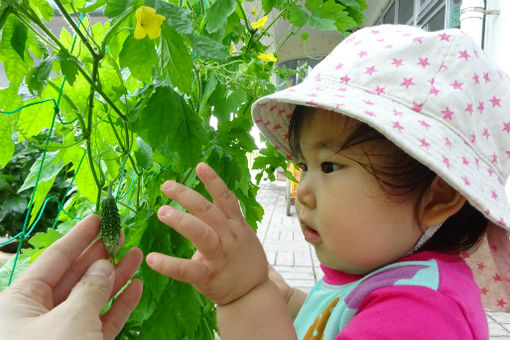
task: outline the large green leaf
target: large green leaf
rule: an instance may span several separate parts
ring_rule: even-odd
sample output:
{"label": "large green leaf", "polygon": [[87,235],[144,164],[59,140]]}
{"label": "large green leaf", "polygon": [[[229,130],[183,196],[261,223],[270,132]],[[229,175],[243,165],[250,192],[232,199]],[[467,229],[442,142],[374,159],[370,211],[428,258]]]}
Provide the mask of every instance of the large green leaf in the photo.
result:
{"label": "large green leaf", "polygon": [[35,11],[37,13],[45,20],[49,23],[50,19],[54,16],[54,11],[51,5],[45,0],[30,0],[30,4],[31,6]]}
{"label": "large green leaf", "polygon": [[[46,155],[41,155],[38,160],[34,163],[30,169],[30,172],[18,192],[34,187],[38,178],[40,182],[48,181],[54,178],[60,172],[64,165],[62,161],[56,161],[59,151],[55,152],[47,152]],[[42,162],[44,157],[44,163]],[[42,163],[42,169],[40,168]]]}
{"label": "large green leaf", "polygon": [[162,26],[162,32],[163,40],[162,45],[160,62],[162,70],[168,73],[169,76],[173,85],[177,86],[181,91],[187,94],[191,92],[192,73],[193,65],[191,55],[188,48],[184,43],[181,37],[173,28],[166,26]]}
{"label": "large green leaf", "polygon": [[235,0],[217,0],[206,10],[206,14],[204,19],[206,23],[206,28],[209,33],[214,33],[225,27],[227,21],[225,19],[232,14],[235,10],[237,5]]}
{"label": "large green leaf", "polygon": [[45,128],[50,129],[54,113],[54,107],[52,102],[37,103],[36,99],[31,101],[25,102],[25,104],[34,104],[23,109],[20,113],[20,117],[18,123],[18,129],[20,133],[18,137],[18,142],[37,135]]}
{"label": "large green leaf", "polygon": [[193,23],[190,17],[190,10],[187,8],[178,6],[175,4],[161,0],[146,0],[145,5],[156,9],[157,13],[162,15],[166,17],[166,22],[169,26],[173,28],[178,32],[182,34],[191,34],[193,31]]}
{"label": "large green leaf", "polygon": [[224,61],[227,57],[227,47],[222,44],[222,43],[207,36],[196,34],[191,35],[191,44],[193,52],[198,56],[202,56],[200,57],[215,59],[219,61]]}
{"label": "large green leaf", "polygon": [[117,17],[121,14],[130,6],[133,1],[134,0],[108,0],[104,1],[106,2],[104,11],[104,15],[109,18]]}
{"label": "large green leaf", "polygon": [[172,158],[177,154],[185,166],[193,166],[199,160],[204,142],[205,132],[200,118],[197,113],[191,110],[183,98],[178,94],[169,86],[161,86],[153,93],[145,108],[139,115],[134,125],[135,129],[140,135],[153,149],[158,151],[165,156]]}
{"label": "large green leaf", "polygon": [[16,19],[14,22],[14,29],[10,42],[12,47],[18,54],[22,60],[24,60],[25,48],[26,48],[27,36],[28,30],[26,26],[18,20]]}
{"label": "large green leaf", "polygon": [[57,58],[60,63],[63,75],[66,77],[66,82],[67,80],[71,86],[74,82],[76,80],[76,76],[78,71],[77,65],[77,61],[74,57],[69,54],[67,50],[63,49],[58,52]]}
{"label": "large green leaf", "polygon": [[14,153],[15,149],[14,142],[13,144],[12,137],[13,125],[14,116],[5,115],[0,113],[0,168],[5,167],[12,157]]}
{"label": "large green leaf", "polygon": [[46,84],[49,78],[50,73],[52,69],[53,62],[54,62],[56,58],[55,54],[46,58],[37,66],[31,69],[27,75],[26,81],[29,89],[32,93],[36,93],[40,95]]}
{"label": "large green leaf", "polygon": [[154,65],[158,59],[155,49],[153,40],[151,40],[147,37],[139,40],[135,39],[133,35],[129,35],[124,42],[122,49],[119,56],[119,63],[122,68],[128,67],[133,77],[143,82],[150,83],[152,78],[152,70]]}

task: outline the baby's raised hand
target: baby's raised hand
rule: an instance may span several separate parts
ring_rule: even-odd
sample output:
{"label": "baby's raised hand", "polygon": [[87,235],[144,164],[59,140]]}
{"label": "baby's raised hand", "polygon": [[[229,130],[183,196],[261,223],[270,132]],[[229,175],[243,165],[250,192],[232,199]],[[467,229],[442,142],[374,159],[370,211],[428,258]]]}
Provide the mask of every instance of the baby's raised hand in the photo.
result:
{"label": "baby's raised hand", "polygon": [[170,198],[182,205],[190,214],[169,206],[162,206],[158,212],[158,216],[161,221],[174,229],[192,242],[197,249],[191,260],[172,257],[159,253],[150,253],[146,259],[149,266],[156,271],[172,278],[192,284],[203,294],[219,305],[226,305],[239,299],[255,288],[268,281],[267,260],[261,244],[257,237],[244,218],[240,209],[238,200],[214,170],[204,163],[200,163],[196,169],[197,174],[213,199],[213,204],[197,192],[181,184],[171,181],[164,182],[161,190]]}

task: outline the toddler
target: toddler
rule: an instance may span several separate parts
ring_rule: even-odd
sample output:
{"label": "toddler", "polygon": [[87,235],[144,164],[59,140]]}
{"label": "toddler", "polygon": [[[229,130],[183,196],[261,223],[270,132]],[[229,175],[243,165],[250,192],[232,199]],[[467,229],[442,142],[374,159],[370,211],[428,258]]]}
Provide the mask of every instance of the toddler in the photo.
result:
{"label": "toddler", "polygon": [[[260,99],[252,106],[253,118],[262,132],[279,151],[301,167],[302,174],[297,193],[296,209],[305,239],[314,246],[325,275],[307,295],[291,288],[269,267],[261,245],[243,217],[235,197],[210,167],[202,163],[195,169],[213,199],[212,203],[197,193],[177,183],[168,181],[161,187],[164,193],[181,204],[189,213],[166,206],[161,207],[158,213],[160,219],[193,242],[197,249],[192,259],[178,259],[155,253],[147,255],[147,263],[158,272],[192,284],[216,304],[221,339],[488,339],[488,329],[480,291],[465,260],[487,235],[493,259],[499,270],[508,271],[509,240],[507,233],[510,211],[503,185],[510,173],[510,79],[460,30],[429,32],[410,26],[385,25],[361,29],[339,44],[310,74],[301,84]],[[499,271],[497,282],[507,283],[507,272]]]}

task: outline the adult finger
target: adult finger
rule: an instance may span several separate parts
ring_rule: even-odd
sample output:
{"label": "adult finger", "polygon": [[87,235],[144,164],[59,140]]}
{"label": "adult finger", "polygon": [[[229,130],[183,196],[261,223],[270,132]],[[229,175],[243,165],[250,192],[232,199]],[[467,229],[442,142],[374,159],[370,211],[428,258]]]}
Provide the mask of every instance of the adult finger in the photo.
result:
{"label": "adult finger", "polygon": [[225,183],[210,166],[202,162],[197,165],[196,172],[198,176],[205,186],[207,190],[213,199],[214,203],[219,207],[228,218],[238,217],[242,217],[242,215],[237,197],[232,193]]}
{"label": "adult finger", "polygon": [[158,218],[164,223],[171,227],[183,236],[192,242],[193,245],[207,258],[212,258],[217,257],[221,249],[221,243],[218,234],[212,227],[196,217],[180,210],[167,206],[162,206],[158,211]]}
{"label": "adult finger", "polygon": [[115,267],[115,281],[113,289],[112,295],[115,295],[126,283],[133,276],[136,271],[140,266],[143,260],[143,255],[142,251],[138,248],[132,248],[127,252],[119,263]]}
{"label": "adult finger", "polygon": [[140,300],[143,290],[143,286],[141,280],[135,279],[130,283],[122,293],[115,301],[111,308],[101,317],[102,323],[103,338],[106,340],[114,339],[119,334],[130,315]]}
{"label": "adult finger", "polygon": [[39,280],[53,287],[58,283],[78,256],[86,249],[99,233],[99,216],[95,215],[89,215],[75,226],[65,235],[54,243],[44,251],[40,255],[23,273],[21,277]]}
{"label": "adult finger", "polygon": [[169,256],[159,253],[151,253],[146,256],[146,263],[154,270],[159,273],[177,280],[192,284],[198,284],[202,282],[207,278],[208,270],[204,263],[194,260],[182,259]]}
{"label": "adult finger", "polygon": [[110,298],[114,283],[115,277],[115,272],[111,263],[108,260],[102,259],[93,263],[82,278],[73,289],[67,299],[58,308],[78,308],[75,306],[80,306],[84,313],[96,313],[98,316]]}

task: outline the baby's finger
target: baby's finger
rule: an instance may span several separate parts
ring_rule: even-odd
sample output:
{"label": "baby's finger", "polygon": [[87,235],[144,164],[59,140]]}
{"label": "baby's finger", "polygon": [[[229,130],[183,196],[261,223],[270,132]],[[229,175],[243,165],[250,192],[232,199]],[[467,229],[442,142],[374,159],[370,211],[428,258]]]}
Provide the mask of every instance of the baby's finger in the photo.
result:
{"label": "baby's finger", "polygon": [[198,249],[203,256],[207,258],[214,258],[221,252],[221,243],[217,232],[211,227],[198,218],[192,215],[169,206],[162,206],[158,211],[158,218],[164,223],[171,227],[183,236],[190,240],[194,246]]}
{"label": "baby's finger", "polygon": [[232,193],[224,182],[208,164],[202,162],[197,165],[196,171],[198,176],[203,183],[216,204],[228,218],[237,217],[242,217],[242,215],[238,201],[235,195]]}
{"label": "baby's finger", "polygon": [[180,281],[192,284],[199,284],[205,281],[208,276],[208,270],[205,264],[196,260],[192,260],[177,258],[158,253],[151,253],[146,256],[146,263],[154,270],[159,273]]}
{"label": "baby's finger", "polygon": [[225,216],[221,210],[199,193],[181,184],[174,181],[166,181],[162,186],[162,192],[170,198],[182,205],[183,207],[201,220],[210,225],[215,229],[225,225]]}

